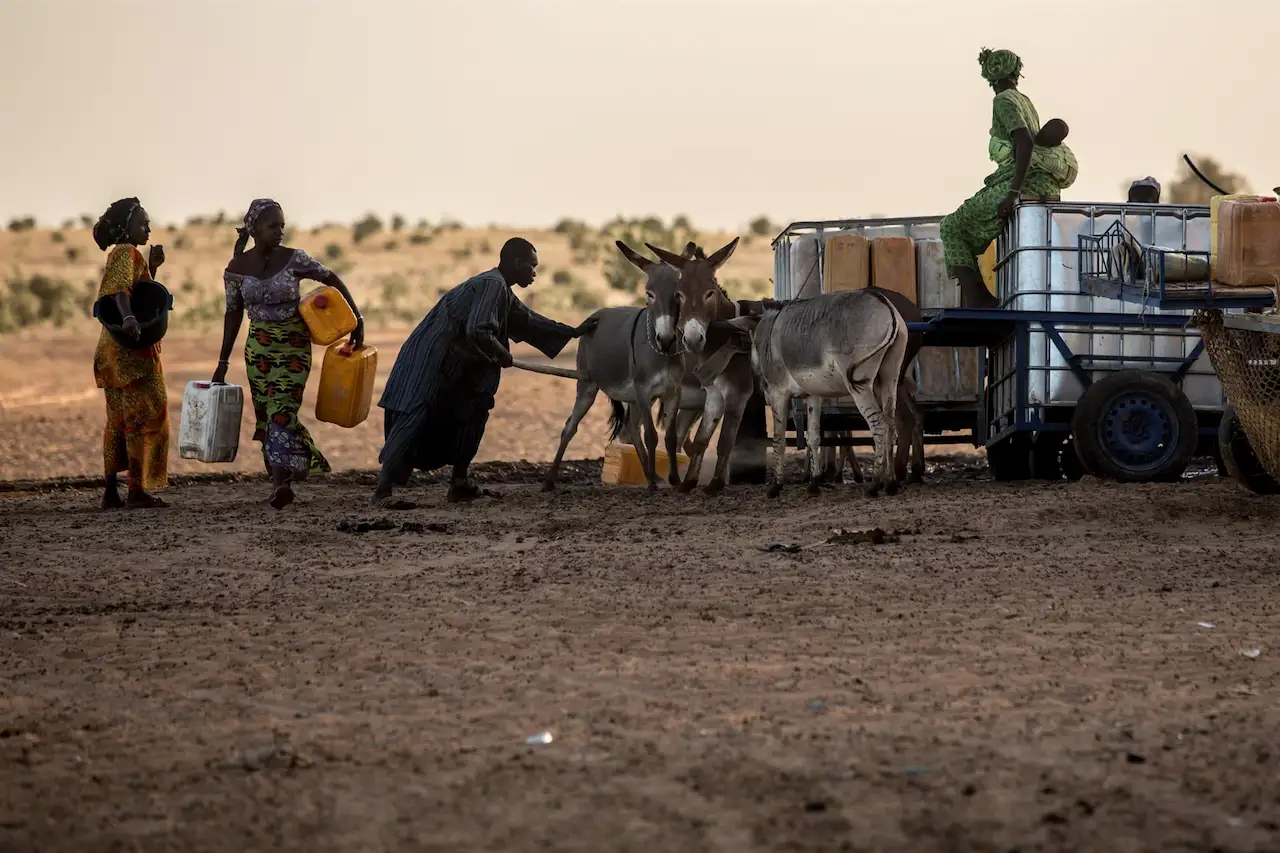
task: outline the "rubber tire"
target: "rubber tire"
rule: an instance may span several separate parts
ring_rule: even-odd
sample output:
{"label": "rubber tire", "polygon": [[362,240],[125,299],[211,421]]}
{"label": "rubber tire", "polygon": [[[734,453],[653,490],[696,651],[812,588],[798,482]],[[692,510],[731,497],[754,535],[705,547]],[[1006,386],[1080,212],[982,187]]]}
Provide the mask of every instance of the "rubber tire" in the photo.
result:
{"label": "rubber tire", "polygon": [[1066,433],[1043,432],[1035,434],[1032,438],[1029,453],[1029,479],[1053,482],[1059,481],[1063,478],[1064,470],[1062,460],[1063,449],[1066,442]]}
{"label": "rubber tire", "polygon": [[[1183,392],[1168,379],[1146,371],[1123,369],[1089,386],[1079,400],[1070,423],[1074,444],[1086,471],[1104,478],[1131,483],[1156,482],[1175,480],[1180,477],[1195,454],[1198,437],[1198,420],[1195,410]],[[1127,470],[1109,456],[1103,446],[1097,430],[1103,416],[1117,396],[1138,393],[1163,400],[1170,406],[1177,423],[1177,444],[1158,467],[1141,472]]]}
{"label": "rubber tire", "polygon": [[1218,430],[1219,451],[1228,474],[1255,494],[1264,495],[1280,494],[1280,485],[1260,464],[1239,421],[1233,406],[1228,404],[1223,414]]}
{"label": "rubber tire", "polygon": [[1017,432],[995,445],[987,447],[987,460],[993,479],[999,482],[1026,481],[1031,476],[1029,436],[1025,433]]}

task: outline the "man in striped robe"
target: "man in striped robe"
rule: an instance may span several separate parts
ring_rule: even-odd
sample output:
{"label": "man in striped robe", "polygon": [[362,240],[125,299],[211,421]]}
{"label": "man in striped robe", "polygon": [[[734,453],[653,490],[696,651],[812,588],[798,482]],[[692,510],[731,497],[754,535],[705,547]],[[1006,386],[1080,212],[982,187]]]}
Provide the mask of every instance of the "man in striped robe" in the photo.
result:
{"label": "man in striped robe", "polygon": [[381,467],[373,503],[387,509],[411,509],[414,504],[393,498],[393,487],[406,485],[413,469],[432,470],[451,464],[453,471],[447,498],[452,502],[473,500],[480,492],[468,475],[469,464],[477,453],[498,388],[502,369],[511,366],[510,340],[529,343],[549,358],[555,358],[570,340],[591,332],[597,321],[592,317],[576,328],[547,319],[526,307],[512,292],[512,286],[529,287],[536,277],[537,253],[531,242],[519,237],[508,240],[501,249],[499,265],[466,281],[446,293],[406,340],[394,363],[378,406],[384,409],[384,446],[379,458]]}

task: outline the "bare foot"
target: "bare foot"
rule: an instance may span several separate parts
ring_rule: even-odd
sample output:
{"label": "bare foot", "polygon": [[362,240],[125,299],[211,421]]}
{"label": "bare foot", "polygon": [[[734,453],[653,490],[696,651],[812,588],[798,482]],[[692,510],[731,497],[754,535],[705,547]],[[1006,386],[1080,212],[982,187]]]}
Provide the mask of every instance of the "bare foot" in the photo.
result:
{"label": "bare foot", "polygon": [[292,503],[295,496],[290,486],[286,484],[275,489],[269,502],[269,505],[278,510],[282,509]]}
{"label": "bare foot", "polygon": [[125,504],[129,509],[137,509],[162,508],[168,506],[168,503],[159,498],[142,491],[129,494]]}
{"label": "bare foot", "polygon": [[118,489],[114,486],[110,486],[104,491],[101,507],[103,510],[123,508],[126,504],[120,496]]}

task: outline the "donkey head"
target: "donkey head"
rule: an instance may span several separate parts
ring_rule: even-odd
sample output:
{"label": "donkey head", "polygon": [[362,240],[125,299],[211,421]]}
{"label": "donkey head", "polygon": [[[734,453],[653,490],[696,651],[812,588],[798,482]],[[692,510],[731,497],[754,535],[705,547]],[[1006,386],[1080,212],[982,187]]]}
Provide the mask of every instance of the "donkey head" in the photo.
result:
{"label": "donkey head", "polygon": [[678,255],[646,243],[647,247],[664,262],[679,269],[680,322],[684,344],[691,352],[700,353],[706,345],[708,328],[713,321],[732,311],[732,304],[716,280],[716,272],[732,255],[738,243],[736,239],[707,257],[693,242],[686,246],[685,254]]}
{"label": "donkey head", "polygon": [[664,354],[673,355],[676,349],[679,314],[678,284],[679,276],[677,269],[665,263],[653,261],[639,254],[620,240],[614,243],[623,256],[646,275],[645,290],[647,308],[652,322],[656,346]]}

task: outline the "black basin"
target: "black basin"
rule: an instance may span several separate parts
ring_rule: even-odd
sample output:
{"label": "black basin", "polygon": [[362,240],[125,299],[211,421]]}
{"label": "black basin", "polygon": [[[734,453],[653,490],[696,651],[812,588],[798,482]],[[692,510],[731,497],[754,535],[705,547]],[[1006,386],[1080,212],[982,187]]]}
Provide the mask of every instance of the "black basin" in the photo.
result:
{"label": "black basin", "polygon": [[141,332],[139,339],[135,339],[121,329],[121,315],[114,295],[102,297],[94,304],[93,314],[116,342],[126,349],[139,350],[148,348],[159,342],[165,336],[170,312],[173,306],[173,296],[161,283],[150,280],[140,280],[133,285],[130,301],[134,316],[140,324]]}

